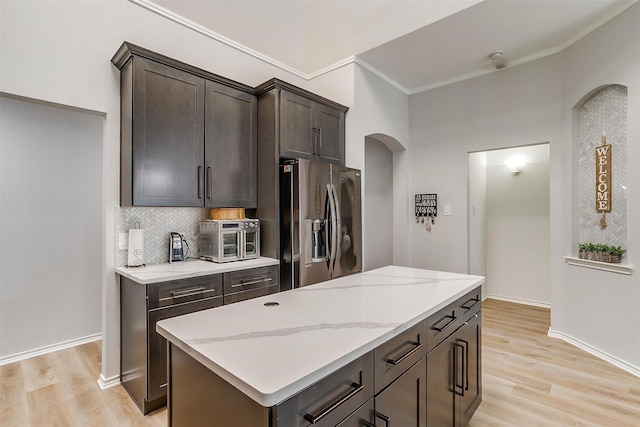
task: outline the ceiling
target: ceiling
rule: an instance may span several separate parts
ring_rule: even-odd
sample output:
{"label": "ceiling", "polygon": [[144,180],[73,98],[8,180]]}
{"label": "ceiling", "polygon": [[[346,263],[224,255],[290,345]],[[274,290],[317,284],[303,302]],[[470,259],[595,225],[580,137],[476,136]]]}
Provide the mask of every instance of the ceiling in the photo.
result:
{"label": "ceiling", "polygon": [[426,90],[464,79],[496,71],[487,55],[494,50],[503,50],[509,66],[557,53],[624,10],[638,0],[309,0],[130,0],[304,78],[309,79],[355,60],[409,94]]}

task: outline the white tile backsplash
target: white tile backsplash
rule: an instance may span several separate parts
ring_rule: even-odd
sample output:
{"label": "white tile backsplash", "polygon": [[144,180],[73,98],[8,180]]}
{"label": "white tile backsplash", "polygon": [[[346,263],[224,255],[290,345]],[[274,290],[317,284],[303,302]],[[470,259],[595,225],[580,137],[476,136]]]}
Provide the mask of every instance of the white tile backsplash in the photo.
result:
{"label": "white tile backsplash", "polygon": [[120,267],[127,264],[127,250],[118,250],[118,233],[126,233],[130,229],[138,227],[144,229],[144,264],[154,264],[168,262],[169,246],[169,233],[173,231],[184,232],[189,248],[188,257],[198,257],[197,239],[199,222],[209,218],[209,208],[177,208],[155,207],[115,207],[115,230],[116,266]]}

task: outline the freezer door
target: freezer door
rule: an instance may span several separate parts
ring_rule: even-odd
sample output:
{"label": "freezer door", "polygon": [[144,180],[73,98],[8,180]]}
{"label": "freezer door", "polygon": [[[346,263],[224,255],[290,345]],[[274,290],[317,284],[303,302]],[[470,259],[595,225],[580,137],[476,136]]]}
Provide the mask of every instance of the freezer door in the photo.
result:
{"label": "freezer door", "polygon": [[332,165],[332,186],[335,199],[337,222],[337,229],[335,254],[335,260],[332,264],[332,278],[351,274],[362,270],[362,239],[361,196],[361,174],[359,170]]}

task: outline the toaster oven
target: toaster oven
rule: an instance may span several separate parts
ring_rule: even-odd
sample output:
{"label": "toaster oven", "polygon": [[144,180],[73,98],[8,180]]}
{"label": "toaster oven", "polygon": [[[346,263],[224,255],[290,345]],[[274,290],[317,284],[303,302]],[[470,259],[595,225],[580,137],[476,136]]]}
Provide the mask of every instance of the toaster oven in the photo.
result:
{"label": "toaster oven", "polygon": [[205,260],[219,263],[233,261],[255,258],[260,257],[260,244],[259,240],[260,230],[259,220],[255,219],[241,219],[237,220],[208,220],[200,222],[198,242],[199,244],[200,258]]}

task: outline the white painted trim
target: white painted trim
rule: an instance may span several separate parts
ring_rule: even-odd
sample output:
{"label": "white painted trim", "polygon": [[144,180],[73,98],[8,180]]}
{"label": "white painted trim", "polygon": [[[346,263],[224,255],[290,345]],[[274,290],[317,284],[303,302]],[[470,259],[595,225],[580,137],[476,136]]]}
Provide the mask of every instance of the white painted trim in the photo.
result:
{"label": "white painted trim", "polygon": [[367,62],[360,58],[355,57],[355,63],[360,65],[380,78],[398,89],[409,96],[412,92],[407,89],[389,77],[385,74],[375,68]]}
{"label": "white painted trim", "polygon": [[57,351],[100,340],[102,339],[102,333],[96,334],[46,346],[35,349],[22,352],[11,355],[0,357],[0,366],[24,360],[30,358]]}
{"label": "white painted trim", "polygon": [[628,275],[632,274],[634,270],[634,266],[625,264],[612,263],[608,263],[578,258],[570,256],[565,256],[564,258],[566,263],[570,265],[589,268],[604,271]]}
{"label": "white painted trim", "polygon": [[618,358],[592,346],[568,335],[561,332],[553,330],[549,327],[548,334],[549,337],[560,339],[574,346],[615,366],[640,378],[640,367],[635,366],[628,363],[623,360]]}
{"label": "white painted trim", "polygon": [[109,388],[120,385],[121,384],[119,375],[114,376],[109,378],[105,378],[101,372],[99,379],[97,381],[99,388],[103,391]]}
{"label": "white painted trim", "polygon": [[199,33],[222,43],[228,46],[281,69],[299,77],[308,80],[307,75],[304,73],[272,58],[213,31],[210,30],[200,25],[147,0],[129,0],[129,1],[147,9],[162,16]]}
{"label": "white painted trim", "polygon": [[[407,89],[366,62],[359,58],[352,56],[322,69],[311,73],[305,73],[224,36],[200,25],[154,3],[150,0],[129,0],[129,1],[160,15],[177,23],[262,61],[288,72],[307,81],[340,68],[353,62],[358,63],[384,80],[408,95],[416,94],[490,73],[498,71],[493,68],[489,68],[432,84],[412,89]],[[562,51],[628,8],[638,0],[631,3],[623,3],[619,8],[612,11],[593,25],[584,29],[579,33],[559,46],[509,62],[507,68],[545,57]]]}
{"label": "white painted trim", "polygon": [[549,309],[551,309],[551,304],[549,303],[530,300],[510,297],[495,295],[491,294],[487,294],[483,299],[493,299],[508,302],[533,306]]}

